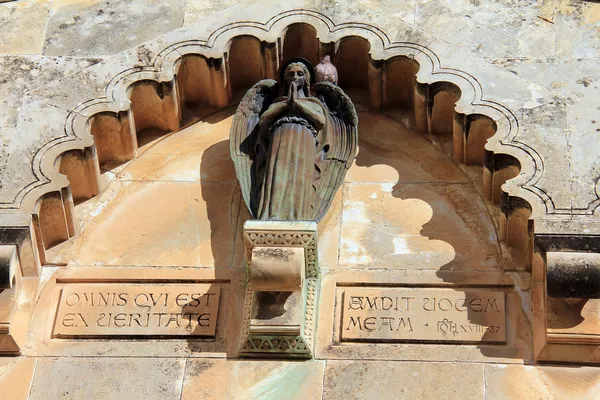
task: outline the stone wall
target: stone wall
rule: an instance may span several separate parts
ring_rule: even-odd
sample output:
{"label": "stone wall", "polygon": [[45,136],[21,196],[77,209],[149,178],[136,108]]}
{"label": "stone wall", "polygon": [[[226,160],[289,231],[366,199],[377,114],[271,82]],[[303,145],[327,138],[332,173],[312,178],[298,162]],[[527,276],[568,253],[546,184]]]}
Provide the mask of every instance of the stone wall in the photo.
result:
{"label": "stone wall", "polygon": [[[600,130],[597,59],[600,51],[600,5],[593,2],[552,0],[504,2],[464,1],[351,2],[191,1],[23,1],[0,3],[0,241],[7,284],[0,294],[4,329],[0,349],[13,357],[2,358],[0,393],[7,398],[370,398],[383,394],[395,398],[593,398],[600,390],[598,364],[600,305],[594,298],[548,297],[545,271],[559,271],[558,285],[574,276],[569,269],[597,268],[593,254],[600,252],[598,134]],[[238,358],[246,279],[242,225],[248,218],[229,153],[229,132],[236,106],[244,92],[259,79],[276,78],[282,61],[300,55],[314,63],[329,53],[340,72],[340,85],[354,101],[359,117],[359,153],[326,217],[317,226],[320,282],[313,292],[316,313],[308,341],[314,352],[312,361],[244,360]],[[250,345],[265,349],[281,346],[264,340]],[[169,315],[150,322],[150,310]],[[389,314],[385,298],[402,314]],[[594,288],[579,291],[593,297]]]}

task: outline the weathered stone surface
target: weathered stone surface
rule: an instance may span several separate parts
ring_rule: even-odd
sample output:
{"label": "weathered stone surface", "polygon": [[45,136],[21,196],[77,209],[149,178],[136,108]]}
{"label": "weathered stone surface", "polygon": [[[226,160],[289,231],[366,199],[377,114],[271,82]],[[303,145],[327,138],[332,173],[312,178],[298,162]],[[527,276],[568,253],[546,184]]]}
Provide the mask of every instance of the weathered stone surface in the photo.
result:
{"label": "weathered stone surface", "polygon": [[[368,36],[371,54],[378,55],[393,40],[430,47],[433,65],[423,62],[419,74],[428,78],[459,79],[458,74],[472,75],[473,90],[483,89],[482,98],[464,96],[459,111],[479,109],[482,101],[506,106],[520,128],[517,142],[493,148],[502,152],[521,146],[531,150],[519,160],[544,173],[529,182],[548,194],[546,205],[563,211],[564,222],[553,216],[535,221],[534,229],[579,236],[600,232],[593,210],[598,198],[598,113],[598,4],[572,0],[502,1],[491,4],[477,1],[329,1],[313,0],[220,2],[188,0],[170,8],[157,4],[55,1],[56,11],[47,34],[42,32],[50,3],[21,1],[0,5],[0,47],[11,46],[4,54],[39,53],[44,39],[50,55],[112,54],[126,48],[134,48],[88,68],[72,57],[2,56],[0,82],[0,126],[10,126],[0,132],[0,201],[9,203],[21,188],[41,177],[27,166],[41,146],[63,134],[66,113],[88,100],[105,96],[107,83],[125,71],[144,70],[146,79],[156,79],[154,60],[169,44],[208,38],[218,27],[234,34],[279,35],[261,23],[276,24],[293,9],[308,8],[295,21],[310,21],[314,9],[323,13],[318,23],[325,43],[337,32]],[[531,292],[546,290],[536,273],[500,271],[510,247],[493,245],[504,227],[488,217],[485,206],[468,181],[480,179],[482,169],[466,170],[470,179],[435,146],[447,149],[447,139],[433,136],[434,146],[375,111],[363,111],[360,124],[374,135],[363,135],[358,163],[348,173],[345,191],[339,193],[329,213],[319,225],[319,255],[326,284],[321,292],[316,355],[329,363],[326,398],[347,397],[386,397],[547,398],[595,398],[598,378],[592,368],[486,366],[487,391],[479,378],[481,363],[533,363],[538,350],[532,343],[546,322],[550,339],[575,335],[598,342],[598,302],[532,300]],[[94,276],[134,280],[150,276],[161,279],[232,280],[243,286],[241,239],[241,219],[247,217],[235,191],[235,180],[227,149],[228,116],[216,116],[189,129],[142,146],[137,160],[103,175],[108,191],[76,208],[76,224],[84,229],[79,237],[48,250],[48,262],[67,267],[44,267],[42,286],[56,273],[82,281]],[[450,345],[405,343],[337,343],[335,324],[336,278],[346,283],[515,286],[506,297],[507,344]],[[37,398],[59,398],[64,389],[77,398],[113,390],[119,399],[137,389],[129,398],[179,398],[178,391],[147,392],[160,368],[120,368],[129,361],[100,360],[100,383],[93,380],[81,356],[156,357],[223,357],[236,355],[243,289],[228,295],[226,333],[215,341],[91,340],[66,341],[50,338],[56,304],[47,291],[30,300],[37,308],[25,352],[30,377],[37,356],[71,356],[79,358],[60,361],[46,359],[38,374],[53,383],[46,392],[39,384],[31,394]],[[189,398],[201,393],[219,398],[212,384],[222,378],[225,398],[253,394],[288,397],[287,389],[305,363],[196,361],[214,373],[190,383]],[[561,346],[544,353],[545,359],[598,362],[597,345]],[[16,376],[1,374],[0,388],[15,398],[27,396],[26,377]],[[335,358],[425,360],[430,363],[400,362],[330,361]],[[315,378],[308,397],[321,397],[321,379]],[[505,184],[509,192],[531,178],[524,175]],[[232,25],[239,20],[256,21],[257,30]],[[183,20],[188,27],[153,40]],[[346,30],[350,22],[381,29],[377,32],[364,28]],[[497,206],[488,204],[494,218],[502,218]],[[548,315],[537,318],[538,309],[546,303]],[[222,43],[212,53],[221,56],[227,47]],[[265,364],[280,366],[261,375]],[[182,384],[181,374],[167,379]],[[572,218],[571,210],[589,215]],[[3,20],[7,7],[16,10]],[[123,107],[126,95],[115,101]],[[99,384],[88,392],[77,390]]]}
{"label": "weathered stone surface", "polygon": [[2,358],[0,361],[0,399],[7,400],[27,399],[29,394],[33,375],[37,360],[36,358],[28,357],[19,357],[17,358]]}
{"label": "weathered stone surface", "polygon": [[578,298],[595,299],[600,298],[600,254],[588,252],[547,252],[547,263],[546,282],[548,296],[560,298]]}
{"label": "weathered stone surface", "polygon": [[117,179],[121,181],[133,180],[138,181],[196,181],[219,182],[236,182],[235,172],[230,158],[228,137],[231,123],[231,109],[215,114],[172,135],[167,136],[153,142],[140,151],[144,151],[137,159],[132,162],[118,175]]}
{"label": "weathered stone surface", "polygon": [[547,331],[554,339],[559,339],[565,335],[581,335],[582,342],[594,343],[600,342],[600,299],[551,298],[550,296],[547,301]]}
{"label": "weathered stone surface", "polygon": [[537,149],[529,152],[530,158],[539,163],[539,154],[543,154],[542,160],[552,160],[552,163],[544,162],[543,174],[533,186],[544,193],[548,193],[552,201],[546,200],[547,210],[570,210],[573,196],[569,193],[574,185],[566,183],[571,181],[570,133],[568,126],[565,104],[553,103],[530,109],[524,109],[518,112],[517,116],[520,126],[516,140],[527,145],[531,149]]}
{"label": "weathered stone surface", "polygon": [[358,360],[356,361],[328,361],[325,371],[323,398],[332,400],[343,399],[366,399],[381,398],[412,399],[454,398],[458,397],[462,399],[481,399],[484,391],[483,368],[481,364],[428,363],[408,362],[379,362]]}
{"label": "weathered stone surface", "polygon": [[370,184],[347,184],[342,220],[339,267],[346,267],[416,269],[463,269],[472,270],[495,269],[500,266],[500,256],[495,229],[484,204],[473,187],[469,185],[437,184]]}
{"label": "weathered stone surface", "polygon": [[[53,2],[52,8],[53,12],[49,20],[44,45],[45,55],[96,56],[111,55],[137,45],[145,41],[182,26],[185,7],[183,0],[166,3],[149,3],[145,1],[134,0],[114,2],[104,0],[81,4],[67,0]],[[114,39],[118,34],[119,40]]]}
{"label": "weathered stone surface", "polygon": [[[226,267],[230,265],[234,256],[233,251],[240,197],[236,187],[231,183],[206,182],[202,183],[184,182],[148,182],[126,181],[116,183],[103,193],[78,239],[72,257],[72,263],[80,265],[122,265],[187,266]],[[148,221],[152,221],[153,229],[148,230]]]}
{"label": "weathered stone surface", "polygon": [[234,5],[241,3],[241,0],[213,0],[191,1],[185,1],[185,5],[184,26],[187,26],[218,11],[220,11]]}
{"label": "weathered stone surface", "polygon": [[323,386],[323,373],[325,365],[324,361],[291,362],[269,361],[198,360],[189,360],[186,369],[181,400],[202,399],[206,398],[217,399],[316,399],[320,399]]}
{"label": "weathered stone surface", "polygon": [[322,269],[333,268],[337,265],[339,252],[339,238],[342,210],[342,203],[344,188],[342,187],[337,193],[328,212],[323,219],[319,222],[317,227],[318,237],[318,256],[319,264]]}
{"label": "weathered stone surface", "polygon": [[40,54],[42,50],[42,46],[47,22],[52,4],[51,0],[28,0],[11,3],[0,4],[0,36],[2,39],[0,42],[0,54]]}
{"label": "weathered stone surface", "polygon": [[64,136],[64,123],[67,116],[67,112],[30,96],[25,96],[20,112],[19,120],[16,129],[11,129],[14,135],[18,133],[18,140],[12,140],[4,171],[0,170],[0,182],[2,182],[2,189],[0,193],[0,203],[11,204],[26,185],[39,181],[33,170],[34,158],[39,149],[51,141]]}
{"label": "weathered stone surface", "polygon": [[60,295],[53,332],[53,337],[118,336],[178,336],[182,335],[215,337],[221,291],[221,286],[206,284],[184,285],[167,285],[163,284],[145,285],[130,285],[124,284],[98,285],[73,284],[63,286]]}
{"label": "weathered stone surface", "polygon": [[294,291],[301,288],[305,269],[305,260],[304,249],[296,247],[256,247],[252,249],[252,256],[249,262],[249,279],[254,290],[266,291],[270,290],[277,291]]}
{"label": "weathered stone surface", "polygon": [[7,126],[15,126],[17,122],[17,114],[22,101],[23,93],[52,81],[74,73],[80,69],[85,68],[99,61],[98,59],[86,59],[67,57],[51,57],[32,55],[16,55],[10,56],[0,56],[0,127]]}
{"label": "weathered stone surface", "polygon": [[504,293],[497,291],[468,290],[464,291],[449,289],[361,287],[344,287],[337,290],[342,292],[341,319],[341,341],[411,341],[462,342],[504,342],[506,337],[506,321]]}
{"label": "weathered stone surface", "polygon": [[469,2],[439,1],[417,0],[415,23],[418,27],[453,44],[466,47],[478,55],[495,58],[500,57],[546,57],[554,54],[555,31],[553,23],[540,19],[539,15],[547,15],[547,9],[552,7],[549,1],[530,2],[525,0],[511,1],[501,1],[490,4],[475,1]]}
{"label": "weathered stone surface", "polygon": [[600,372],[597,368],[581,367],[561,367],[557,366],[547,367],[539,367],[511,365],[485,365],[485,398],[489,400],[505,400],[518,398],[529,399],[579,400],[596,398],[600,390]]}
{"label": "weathered stone surface", "polygon": [[393,184],[411,182],[442,182],[467,183],[467,179],[455,163],[424,137],[407,128],[402,123],[384,114],[369,112],[359,112],[359,150],[355,161],[348,171],[345,182],[388,182]]}
{"label": "weathered stone surface", "polygon": [[[562,177],[566,170],[563,166],[568,162],[571,183],[570,187],[571,195],[565,187],[559,196],[555,196],[556,205],[568,208],[586,209],[596,198],[595,178],[600,176],[600,164],[596,158],[587,156],[591,153],[598,153],[600,149],[596,139],[600,128],[600,118],[596,117],[600,107],[600,100],[597,95],[600,77],[596,59],[551,57],[542,59],[512,59],[494,60],[494,63],[527,79],[545,86],[550,89],[556,98],[556,105],[536,117],[538,123],[550,119],[557,129],[551,137],[546,127],[543,141],[547,143],[534,143],[536,149],[542,146],[555,146],[553,153],[543,151],[545,157],[560,160],[561,164],[546,165],[546,169],[552,168],[552,172],[546,173],[544,178],[548,182],[558,182],[557,175]],[[571,38],[569,42],[576,43]],[[572,199],[570,203],[565,199]],[[555,166],[562,165],[560,169]]]}
{"label": "weathered stone surface", "polygon": [[556,10],[556,30],[557,34],[556,51],[557,56],[568,58],[597,58],[600,54],[600,39],[597,34],[597,31],[600,26],[600,5],[593,2],[581,2],[570,0],[558,0]]}
{"label": "weathered stone surface", "polygon": [[80,399],[84,398],[93,399],[119,400],[126,399],[136,400],[159,399],[172,399],[179,398],[183,376],[185,360],[181,359],[163,359],[85,358],[72,358],[50,359],[39,359],[35,373],[29,399],[54,399],[65,398]]}

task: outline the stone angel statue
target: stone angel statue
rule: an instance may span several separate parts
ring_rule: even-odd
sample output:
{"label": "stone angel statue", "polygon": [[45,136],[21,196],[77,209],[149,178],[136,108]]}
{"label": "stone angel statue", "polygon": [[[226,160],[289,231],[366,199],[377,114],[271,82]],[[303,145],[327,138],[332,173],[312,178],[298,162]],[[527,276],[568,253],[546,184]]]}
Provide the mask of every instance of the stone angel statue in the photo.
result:
{"label": "stone angel statue", "polygon": [[357,148],[357,132],[358,118],[350,98],[336,85],[330,82],[320,82],[315,85],[315,97],[310,93],[315,74],[312,65],[306,59],[296,58],[285,63],[280,73],[285,92],[283,96],[279,96],[279,84],[273,79],[261,80],[248,90],[238,107],[232,123],[230,134],[230,151],[245,202],[254,218],[262,220],[308,220],[318,222],[323,218],[355,157]]}

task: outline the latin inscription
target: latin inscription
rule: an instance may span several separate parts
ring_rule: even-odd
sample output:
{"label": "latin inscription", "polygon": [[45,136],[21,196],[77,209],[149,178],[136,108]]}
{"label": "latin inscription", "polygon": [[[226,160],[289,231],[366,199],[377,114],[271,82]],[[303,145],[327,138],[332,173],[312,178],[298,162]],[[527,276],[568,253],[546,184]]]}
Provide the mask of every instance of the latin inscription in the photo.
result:
{"label": "latin inscription", "polygon": [[174,335],[215,336],[217,316],[220,297],[220,287],[216,285],[201,284],[68,284],[62,289],[56,314],[53,333],[53,337],[135,335],[142,336],[169,336]]}
{"label": "latin inscription", "polygon": [[505,342],[505,293],[500,291],[415,288],[385,288],[349,287],[342,290],[341,341],[412,341],[491,342],[500,343]]}

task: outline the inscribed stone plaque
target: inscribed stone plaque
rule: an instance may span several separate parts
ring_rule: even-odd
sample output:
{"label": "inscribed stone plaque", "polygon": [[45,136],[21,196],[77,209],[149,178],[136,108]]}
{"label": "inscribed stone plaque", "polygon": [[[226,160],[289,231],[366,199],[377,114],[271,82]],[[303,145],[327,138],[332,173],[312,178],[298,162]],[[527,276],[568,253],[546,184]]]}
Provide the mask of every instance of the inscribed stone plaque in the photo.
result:
{"label": "inscribed stone plaque", "polygon": [[368,341],[405,342],[409,341],[462,342],[487,342],[500,343],[505,342],[505,293],[500,291],[469,289],[463,290],[428,288],[401,288],[343,287],[341,318],[341,341]]}
{"label": "inscribed stone plaque", "polygon": [[68,284],[62,288],[54,324],[53,337],[93,336],[120,336],[124,335],[147,336],[215,336],[217,316],[220,297],[220,289],[219,285],[201,284]]}

